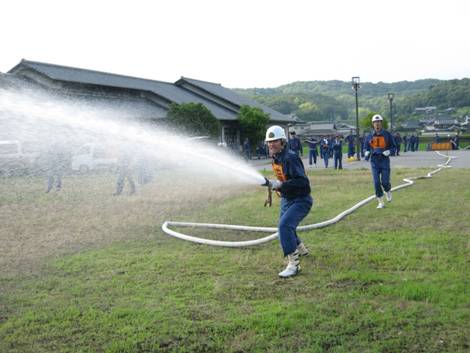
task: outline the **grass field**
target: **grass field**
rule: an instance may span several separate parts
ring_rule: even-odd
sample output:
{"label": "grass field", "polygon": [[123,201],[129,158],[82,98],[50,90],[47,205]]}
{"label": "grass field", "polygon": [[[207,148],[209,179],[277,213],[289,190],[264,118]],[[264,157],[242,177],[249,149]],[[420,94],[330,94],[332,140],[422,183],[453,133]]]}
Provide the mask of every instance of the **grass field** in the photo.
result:
{"label": "grass field", "polygon": [[[167,175],[140,190],[136,197],[112,197],[114,178],[106,175],[66,178],[62,194],[45,195],[42,179],[3,179],[0,184],[1,273],[0,278],[0,352],[363,352],[470,352],[470,218],[468,214],[470,195],[470,169],[449,169],[394,194],[394,201],[383,210],[375,210],[375,203],[367,205],[334,226],[300,234],[312,253],[302,263],[302,274],[284,281],[276,276],[284,265],[278,242],[251,248],[237,249],[217,248],[192,244],[171,238],[160,231],[161,222],[167,220],[276,226],[278,201],[269,209],[263,208],[264,190],[254,186],[241,189],[212,186],[192,180],[181,182]],[[315,170],[310,174],[315,204],[304,224],[315,223],[329,218],[373,193],[370,172],[366,170]],[[189,232],[219,239],[247,239],[262,235],[184,229]],[[399,169],[393,172],[393,184],[398,185],[403,177],[425,174],[429,169]]]}

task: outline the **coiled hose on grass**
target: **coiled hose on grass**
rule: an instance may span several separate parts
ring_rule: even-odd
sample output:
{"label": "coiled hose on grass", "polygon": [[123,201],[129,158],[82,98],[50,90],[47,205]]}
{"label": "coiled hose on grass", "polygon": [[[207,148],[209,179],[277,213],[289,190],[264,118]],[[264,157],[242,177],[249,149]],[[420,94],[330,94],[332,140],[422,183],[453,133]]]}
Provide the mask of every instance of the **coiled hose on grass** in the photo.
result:
{"label": "coiled hose on grass", "polygon": [[[228,247],[244,247],[258,245],[274,240],[278,237],[277,228],[273,227],[258,227],[238,225],[200,223],[165,221],[162,226],[162,230],[167,234],[174,237],[191,242],[215,246]],[[268,236],[257,239],[245,241],[225,241],[215,240],[197,237],[170,230],[169,226],[199,228],[218,229],[247,231],[273,233]],[[322,228],[338,222],[356,210],[374,200],[376,197],[372,195],[355,204],[354,206],[340,213],[336,216],[328,220],[310,225],[299,226],[296,231],[303,231]],[[449,168],[450,161],[456,157],[452,156],[448,156],[436,151],[437,154],[447,158],[445,163],[437,165],[438,168],[428,173],[424,176],[411,177],[403,179],[404,183],[392,188],[391,192],[408,187],[414,184],[414,180],[430,178],[436,173],[445,168]]]}

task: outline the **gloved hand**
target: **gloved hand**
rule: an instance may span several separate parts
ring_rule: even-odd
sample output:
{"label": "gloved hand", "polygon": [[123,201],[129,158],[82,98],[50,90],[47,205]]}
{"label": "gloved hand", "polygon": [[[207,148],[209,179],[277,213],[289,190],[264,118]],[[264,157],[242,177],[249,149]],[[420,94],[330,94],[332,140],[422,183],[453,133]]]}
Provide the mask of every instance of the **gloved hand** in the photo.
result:
{"label": "gloved hand", "polygon": [[390,155],[390,150],[385,150],[381,153],[386,157],[389,157]]}
{"label": "gloved hand", "polygon": [[274,190],[279,190],[281,188],[282,184],[282,182],[278,180],[270,180],[269,183],[270,183],[270,187]]}
{"label": "gloved hand", "polygon": [[370,155],[370,151],[365,151],[364,156],[366,161],[369,161]]}

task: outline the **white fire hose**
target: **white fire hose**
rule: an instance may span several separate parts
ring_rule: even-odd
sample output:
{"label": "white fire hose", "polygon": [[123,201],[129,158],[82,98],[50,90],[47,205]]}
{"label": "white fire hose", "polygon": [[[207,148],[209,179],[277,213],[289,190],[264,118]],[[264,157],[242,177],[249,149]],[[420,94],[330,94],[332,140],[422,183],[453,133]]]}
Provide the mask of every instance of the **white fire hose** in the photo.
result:
{"label": "white fire hose", "polygon": [[[262,244],[278,238],[277,228],[273,227],[258,227],[238,225],[199,223],[165,221],[162,226],[162,230],[167,234],[174,237],[192,242],[197,243],[215,246],[230,247],[244,247]],[[199,228],[218,229],[247,231],[272,233],[271,235],[261,238],[245,241],[225,241],[215,240],[197,237],[170,230],[169,226]],[[301,231],[323,228],[338,222],[361,207],[374,200],[377,196],[373,195],[366,198],[331,219],[321,222],[309,225],[299,226],[296,230]],[[424,176],[404,178],[405,183],[392,188],[391,191],[396,191],[403,188],[408,187],[414,184],[414,180],[430,178],[436,173],[445,168],[449,168],[450,161],[456,157],[452,156],[448,156],[436,151],[437,154],[447,158],[446,162],[437,166],[438,168],[428,173]]]}

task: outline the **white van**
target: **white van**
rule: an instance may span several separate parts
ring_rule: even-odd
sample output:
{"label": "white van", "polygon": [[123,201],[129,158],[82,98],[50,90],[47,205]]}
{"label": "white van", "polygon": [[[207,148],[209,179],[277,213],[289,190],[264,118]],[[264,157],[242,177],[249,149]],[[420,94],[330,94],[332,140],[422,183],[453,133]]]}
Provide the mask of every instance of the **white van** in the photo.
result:
{"label": "white van", "polygon": [[17,140],[4,140],[0,142],[0,173],[5,174],[21,174],[36,167],[37,165],[40,154],[38,145],[34,143],[21,142]]}
{"label": "white van", "polygon": [[81,173],[85,173],[91,170],[104,169],[110,168],[111,169],[115,167],[117,163],[117,158],[115,157],[110,149],[98,144],[92,143],[87,143],[82,146],[73,154],[72,159],[71,168],[75,171],[80,171]]}

